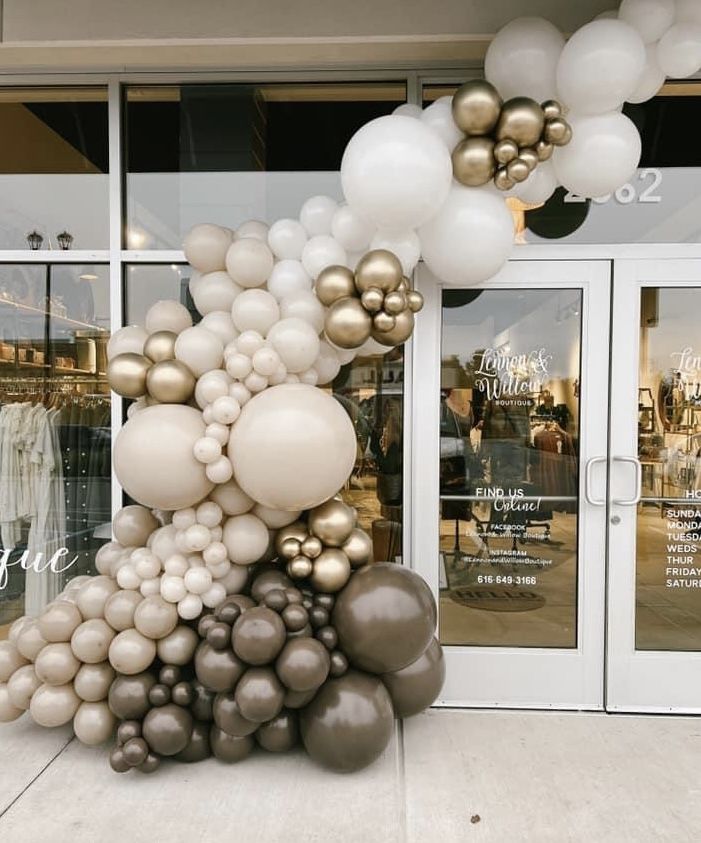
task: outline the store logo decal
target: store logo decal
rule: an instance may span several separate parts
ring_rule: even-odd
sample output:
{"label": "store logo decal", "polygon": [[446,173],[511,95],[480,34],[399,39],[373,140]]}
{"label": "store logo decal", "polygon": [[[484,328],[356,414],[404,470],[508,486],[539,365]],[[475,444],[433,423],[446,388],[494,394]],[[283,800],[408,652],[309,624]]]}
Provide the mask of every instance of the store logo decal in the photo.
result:
{"label": "store logo decal", "polygon": [[37,573],[42,573],[48,570],[56,574],[63,573],[75,564],[78,560],[78,555],[74,556],[69,562],[62,564],[62,560],[69,555],[70,551],[66,547],[61,547],[49,558],[44,561],[44,554],[39,552],[30,560],[29,551],[25,551],[15,559],[9,560],[14,549],[6,549],[0,552],[0,591],[6,588],[9,580],[9,571],[11,567],[19,566],[26,571],[31,570]]}

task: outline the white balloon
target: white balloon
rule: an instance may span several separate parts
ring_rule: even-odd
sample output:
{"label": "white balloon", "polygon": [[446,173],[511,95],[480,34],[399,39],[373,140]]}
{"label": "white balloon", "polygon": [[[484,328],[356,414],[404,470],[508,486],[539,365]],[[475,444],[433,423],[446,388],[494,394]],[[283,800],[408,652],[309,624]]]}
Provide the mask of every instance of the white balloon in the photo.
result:
{"label": "white balloon", "polygon": [[241,380],[245,378],[250,372],[252,368],[251,358],[247,355],[240,352],[229,355],[226,361],[226,370],[227,374],[234,378]]}
{"label": "white balloon", "polygon": [[305,245],[302,255],[302,263],[305,270],[312,279],[316,279],[320,272],[329,265],[345,265],[347,256],[344,248],[331,235],[317,235],[311,237]]}
{"label": "white balloon", "polygon": [[674,23],[676,9],[675,0],[622,0],[619,8],[618,17],[636,29],[646,44],[650,44],[659,40]]}
{"label": "white balloon", "polygon": [[301,384],[274,386],[253,398],[243,409],[237,424],[233,427],[228,452],[235,467],[237,483],[257,502],[274,509],[293,510],[309,509],[325,501],[339,490],[347,480],[354,465],[357,445],[353,424],[343,408],[336,400],[318,388]]}
{"label": "white balloon", "polygon": [[212,584],[212,576],[205,566],[196,568],[191,568],[184,574],[184,583],[187,590],[191,593],[200,595],[208,591]]}
{"label": "white balloon", "polygon": [[280,314],[282,318],[299,318],[311,324],[317,334],[323,330],[325,315],[325,309],[313,291],[301,291],[292,293],[283,298],[280,304]]}
{"label": "white balloon", "polygon": [[214,439],[223,445],[228,441],[229,431],[228,426],[215,422],[208,425],[205,431],[205,436]]}
{"label": "white balloon", "polygon": [[199,324],[218,337],[224,346],[235,340],[239,334],[234,325],[229,311],[220,311],[216,310],[206,314]]}
{"label": "white balloon", "polygon": [[671,27],[663,36],[657,46],[659,66],[668,78],[687,78],[697,72],[701,66],[701,24],[688,23],[678,24]]}
{"label": "white balloon", "polygon": [[456,146],[463,138],[463,133],[454,122],[452,114],[452,96],[446,95],[438,99],[421,112],[421,121],[439,136],[451,153]]}
{"label": "white balloon", "polygon": [[228,229],[214,224],[200,224],[193,227],[184,238],[183,249],[186,259],[196,270],[206,273],[225,269],[225,255],[232,241],[232,232]]}
{"label": "white balloon", "polygon": [[173,513],[171,524],[178,530],[184,530],[197,523],[196,514],[196,510],[190,506],[186,508],[180,509]]}
{"label": "white balloon", "polygon": [[646,65],[638,81],[637,89],[628,97],[628,102],[635,103],[641,103],[650,99],[655,96],[665,82],[665,74],[659,65],[657,44],[651,44],[646,47]]}
{"label": "white balloon", "polygon": [[107,345],[107,357],[109,361],[118,355],[126,353],[134,353],[142,356],[145,342],[148,338],[148,333],[143,327],[134,325],[121,328],[111,335]]}
{"label": "white balloon", "polygon": [[558,180],[566,189],[580,196],[596,198],[606,195],[624,184],[634,173],[639,162],[641,153],[641,140],[635,125],[624,115],[616,111],[602,115],[588,116],[568,115],[573,131],[573,139],[567,146],[556,148],[552,160]]}
{"label": "white balloon", "polygon": [[226,270],[236,284],[242,287],[250,288],[262,286],[268,278],[273,268],[274,262],[273,254],[267,244],[253,237],[248,237],[235,241],[229,248],[226,254]]}
{"label": "white balloon", "polygon": [[259,374],[267,378],[274,374],[281,364],[280,358],[278,354],[273,348],[264,347],[257,350],[251,359],[253,369]]}
{"label": "white balloon", "polygon": [[618,9],[612,9],[602,12],[595,16],[594,20],[605,19],[618,19]]}
{"label": "white balloon", "polygon": [[445,144],[434,132],[419,120],[405,116],[389,115],[371,121],[359,129],[350,140],[343,155],[341,173],[344,194],[351,207],[361,216],[384,228],[403,230],[417,227],[428,220],[439,210],[449,191],[452,179],[452,162]]}
{"label": "white balloon", "polygon": [[223,360],[223,343],[215,334],[205,328],[198,325],[187,329],[180,333],[175,343],[175,357],[186,365],[197,378],[208,371],[219,368]]}
{"label": "white balloon", "polygon": [[335,350],[327,341],[321,340],[319,348],[319,353],[314,362],[314,368],[317,372],[319,377],[318,384],[323,385],[329,383],[337,376],[341,367],[341,363]]}
{"label": "white balloon", "polygon": [[300,221],[307,234],[311,237],[319,235],[327,235],[331,233],[331,225],[334,214],[338,208],[338,204],[335,200],[328,196],[322,195],[318,195],[310,198],[303,204],[300,213]]}
{"label": "white balloon", "polygon": [[539,102],[556,97],[556,67],[565,43],[564,37],[552,23],[540,17],[520,17],[511,21],[498,31],[488,47],[485,59],[485,78],[494,85],[505,100],[518,96],[528,96]]}
{"label": "white balloon", "polygon": [[269,542],[269,535],[267,526],[260,518],[253,514],[248,513],[228,518],[224,524],[223,539],[230,561],[238,565],[248,565],[259,560],[266,552]]}
{"label": "white balloon", "polygon": [[299,260],[308,237],[304,226],[295,219],[282,219],[275,222],[270,228],[268,235],[268,245],[277,259],[290,259]]}
{"label": "white balloon", "polygon": [[259,349],[265,346],[266,343],[262,335],[254,330],[250,329],[241,333],[236,342],[237,351],[251,357]]}
{"label": "white balloon", "polygon": [[298,318],[289,318],[281,320],[270,329],[267,339],[278,354],[289,373],[296,373],[304,371],[312,366],[319,352],[319,338],[314,328],[307,322]]}
{"label": "white balloon", "polygon": [[392,114],[418,119],[421,115],[422,108],[416,104],[408,103],[403,103],[395,108],[392,112]]}
{"label": "white balloon", "polygon": [[439,213],[419,231],[423,258],[427,266],[440,280],[449,285],[476,284],[491,277],[499,271],[510,255],[514,239],[514,223],[511,213],[502,197],[489,188],[471,188],[455,184]]}
{"label": "white balloon", "polygon": [[207,464],[205,470],[208,480],[216,484],[222,484],[227,482],[233,477],[233,468],[230,461],[223,455],[211,463]]}
{"label": "white balloon", "polygon": [[357,351],[357,357],[370,357],[383,356],[388,353],[391,349],[387,346],[379,343],[370,336],[361,347]]}
{"label": "white balloon", "polygon": [[233,382],[229,388],[229,394],[237,400],[242,407],[251,397],[251,393],[242,382]]}
{"label": "white balloon", "polygon": [[557,68],[557,80],[558,98],[569,108],[579,114],[601,114],[617,109],[635,90],[644,68],[646,58],[645,47],[639,33],[628,24],[620,20],[598,19],[578,29],[564,47]]}
{"label": "white balloon", "polygon": [[558,185],[557,177],[551,161],[540,162],[523,183],[517,184],[514,192],[515,196],[525,203],[535,205],[540,205],[546,202],[554,192]]}
{"label": "white balloon", "polygon": [[197,309],[203,316],[214,311],[230,311],[233,302],[242,289],[239,285],[235,284],[226,271],[218,271],[202,275],[195,286],[190,288],[191,295]]}
{"label": "white balloon", "polygon": [[357,353],[357,349],[343,349],[337,346],[324,335],[324,340],[335,352],[342,366],[352,362]]}
{"label": "white balloon", "polygon": [[[148,545],[153,552],[163,561],[178,553],[177,545],[175,540],[177,532],[176,528],[171,523],[155,531],[149,539]],[[184,508],[182,505],[169,507],[169,509]]]}
{"label": "white balloon", "polygon": [[192,317],[185,306],[176,301],[170,300],[161,300],[152,305],[148,310],[145,317],[145,330],[150,334],[160,331],[168,331],[178,334],[192,325]]}
{"label": "white balloon", "polygon": [[408,276],[412,273],[418,262],[421,254],[421,246],[419,238],[415,231],[411,230],[400,232],[379,230],[370,243],[370,249],[385,249],[395,254],[402,265],[404,275]]}
{"label": "white balloon", "polygon": [[676,0],[676,23],[695,23],[701,25],[701,4],[696,0]]}
{"label": "white balloon", "polygon": [[269,231],[268,223],[258,220],[249,220],[244,222],[238,227],[234,233],[234,240],[238,240],[247,238],[251,238],[259,240],[266,243]]}
{"label": "white balloon", "polygon": [[331,231],[333,236],[343,248],[350,252],[365,250],[368,246],[375,229],[373,224],[363,219],[348,205],[344,204],[339,207],[333,216]]}
{"label": "white balloon", "polygon": [[238,417],[241,409],[237,400],[228,395],[217,398],[212,404],[212,410],[215,423],[226,425],[232,425]]}
{"label": "white balloon", "polygon": [[268,378],[268,383],[272,386],[280,384],[285,382],[288,375],[287,368],[281,363],[272,374]]}
{"label": "white balloon", "polygon": [[197,522],[211,529],[216,527],[221,523],[223,516],[223,511],[219,505],[212,501],[206,501],[198,506],[196,512]]}
{"label": "white balloon", "polygon": [[240,294],[233,303],[231,314],[234,325],[240,331],[254,330],[263,335],[267,334],[268,330],[280,319],[280,309],[277,302],[272,294],[265,290],[259,289],[249,289]]}
{"label": "white balloon", "polygon": [[201,463],[206,464],[212,463],[221,456],[222,450],[222,445],[218,440],[212,437],[203,436],[194,443],[193,448],[193,454],[196,460]]}
{"label": "white balloon", "polygon": [[192,620],[200,615],[203,609],[203,602],[200,596],[189,593],[183,599],[179,601],[177,607],[178,615],[185,620]]}
{"label": "white balloon", "polygon": [[312,290],[313,282],[300,260],[284,259],[276,263],[269,277],[267,285],[268,291],[279,301],[290,293],[302,290]]}

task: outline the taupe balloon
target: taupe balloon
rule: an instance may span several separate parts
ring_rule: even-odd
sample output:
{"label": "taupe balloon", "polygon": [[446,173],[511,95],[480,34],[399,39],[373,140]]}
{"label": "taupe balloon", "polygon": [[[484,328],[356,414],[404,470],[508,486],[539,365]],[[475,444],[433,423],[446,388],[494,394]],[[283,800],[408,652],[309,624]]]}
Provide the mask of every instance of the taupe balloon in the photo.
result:
{"label": "taupe balloon", "polygon": [[209,690],[220,692],[230,691],[236,686],[244,672],[245,666],[231,650],[216,651],[206,642],[201,642],[195,654],[195,669],[198,680]]}
{"label": "taupe balloon", "polygon": [[149,752],[144,762],[139,765],[138,769],[141,773],[150,774],[156,771],[160,766],[161,761],[159,757],[153,753]]}
{"label": "taupe balloon", "polygon": [[337,498],[332,498],[309,511],[308,522],[309,531],[321,541],[324,545],[332,547],[340,547],[348,538],[356,524],[356,513],[354,509]]}
{"label": "taupe balloon", "polygon": [[261,747],[270,752],[286,752],[293,748],[299,740],[298,715],[295,711],[283,709],[276,717],[261,726],[255,734],[255,739]]}
{"label": "taupe balloon", "polygon": [[198,680],[191,683],[194,694],[194,700],[190,707],[191,712],[197,721],[210,722],[213,716],[213,704],[215,697],[215,692],[211,691],[206,688]]}
{"label": "taupe balloon", "polygon": [[466,186],[482,186],[491,180],[495,171],[495,156],[494,143],[490,138],[479,136],[464,138],[454,149],[452,153],[453,174],[457,181]]}
{"label": "taupe balloon", "polygon": [[277,715],[282,707],[285,691],[274,671],[268,667],[251,667],[246,671],[237,684],[235,692],[235,698],[241,713],[246,719],[260,723],[268,721]]}
{"label": "taupe balloon", "polygon": [[286,640],[286,630],[285,625],[279,615],[268,607],[260,606],[247,610],[235,623],[232,632],[232,642],[233,650],[239,658],[251,665],[263,665],[269,663],[278,655]]}
{"label": "taupe balloon", "polygon": [[278,676],[283,682],[287,689],[298,692],[305,692],[313,690],[321,686],[328,676],[330,664],[328,651],[320,642],[313,638],[298,638],[289,640],[278,657],[275,667]]}
{"label": "taupe balloon", "polygon": [[136,608],[134,615],[134,626],[145,637],[156,640],[166,637],[176,628],[178,621],[178,613],[175,604],[167,602],[159,595],[152,595],[144,599]]}
{"label": "taupe balloon", "polygon": [[122,752],[123,750],[124,760],[131,766],[137,766],[145,762],[149,753],[149,746],[143,738],[139,737],[133,737],[124,742]]}
{"label": "taupe balloon", "polygon": [[544,128],[543,134],[543,138],[546,142],[551,143],[557,146],[563,146],[569,143],[572,137],[572,131],[571,127],[567,121],[559,117],[547,121]]}
{"label": "taupe balloon", "polygon": [[84,744],[92,746],[99,745],[110,739],[114,731],[116,723],[116,718],[105,702],[82,702],[74,715],[73,726],[76,737]]}
{"label": "taupe balloon", "polygon": [[561,117],[563,112],[561,104],[555,100],[546,100],[541,105],[546,120],[548,120]]}
{"label": "taupe balloon", "polygon": [[[293,586],[293,582],[287,577],[283,571],[272,569],[262,573],[255,577],[251,587],[251,594],[254,601],[261,602],[265,597],[268,592],[274,589],[285,589]],[[305,526],[297,523],[283,529],[282,533],[290,534],[291,527],[294,527],[298,535],[303,531],[304,537],[308,534]]]}
{"label": "taupe balloon", "polygon": [[104,608],[104,615],[105,619],[113,629],[119,632],[132,628],[136,608],[144,599],[140,592],[131,590],[119,590],[110,596],[106,602]]}
{"label": "taupe balloon", "polygon": [[233,693],[218,693],[214,699],[212,713],[214,721],[221,730],[233,736],[242,737],[251,734],[257,730],[260,724],[245,718],[241,713]]}
{"label": "taupe balloon", "polygon": [[209,723],[196,722],[193,726],[191,736],[186,747],[174,756],[176,760],[187,763],[195,763],[206,759],[211,756],[210,735],[211,727]]}
{"label": "taupe balloon", "polygon": [[521,160],[519,157],[507,165],[506,170],[508,177],[514,182],[519,183],[525,181],[525,180],[531,172],[526,162]]}
{"label": "taupe balloon", "polygon": [[340,299],[356,295],[355,281],[353,272],[347,266],[333,265],[324,269],[319,273],[315,285],[316,296],[323,305],[329,306]]}
{"label": "taupe balloon", "polygon": [[374,315],[372,321],[372,331],[386,333],[394,328],[396,324],[396,317],[384,311],[380,311]]}
{"label": "taupe balloon", "polygon": [[111,389],[122,397],[136,399],[146,394],[146,379],[147,373],[152,364],[150,360],[141,354],[131,353],[125,353],[116,356],[109,361],[107,368],[107,378]]}
{"label": "taupe balloon", "polygon": [[71,682],[66,684],[55,686],[44,684],[39,687],[33,695],[30,704],[30,714],[38,725],[48,728],[64,725],[72,720],[81,702],[74,690]]}
{"label": "taupe balloon", "polygon": [[497,123],[502,105],[502,100],[496,88],[485,80],[471,80],[466,82],[457,90],[452,99],[452,112],[455,123],[463,132],[469,135],[485,135],[491,133]]}
{"label": "taupe balloon", "polygon": [[175,342],[177,338],[177,334],[170,331],[164,330],[155,332],[148,337],[144,345],[144,355],[154,363],[175,359]]}
{"label": "taupe balloon", "polygon": [[199,638],[196,632],[190,627],[180,624],[171,633],[157,641],[157,655],[165,663],[184,666],[189,663],[193,657],[199,642]]}
{"label": "taupe balloon", "polygon": [[381,344],[389,346],[395,346],[403,344],[410,338],[414,328],[414,315],[409,309],[396,316],[396,324],[392,330],[385,332],[372,331],[372,338]]}
{"label": "taupe balloon", "polygon": [[16,707],[22,710],[28,710],[32,695],[41,685],[42,683],[37,676],[33,665],[29,664],[25,664],[17,669],[10,677],[7,682],[7,693],[11,704]]}
{"label": "taupe balloon", "polygon": [[110,687],[116,675],[116,673],[108,661],[95,664],[83,664],[79,669],[74,679],[74,688],[77,694],[84,702],[96,702],[107,699]]}
{"label": "taupe balloon", "polygon": [[196,383],[195,376],[185,364],[178,360],[165,360],[155,364],[149,369],[146,380],[147,393],[158,402],[166,404],[182,404],[187,402],[193,395]]}
{"label": "taupe balloon", "polygon": [[361,346],[370,336],[372,321],[370,316],[359,299],[348,297],[336,301],[331,305],[326,315],[324,329],[329,340],[336,345],[345,349],[352,349]]}
{"label": "taupe balloon", "polygon": [[349,668],[349,663],[345,655],[340,650],[335,650],[331,652],[330,659],[330,675],[335,677],[344,675]]}
{"label": "taupe balloon", "polygon": [[314,688],[305,692],[300,692],[289,690],[286,691],[284,699],[284,708],[300,709],[309,703],[313,699],[317,692],[318,688]]}
{"label": "taupe balloon", "polygon": [[443,686],[445,678],[445,663],[442,649],[438,640],[434,637],[424,653],[417,659],[399,671],[383,674],[381,678],[388,690],[392,699],[395,717],[408,717],[423,711],[435,702]]}
{"label": "taupe balloon", "polygon": [[151,511],[146,507],[139,505],[128,505],[120,509],[116,514],[113,520],[113,532],[116,540],[125,547],[142,547],[146,545],[151,534],[161,526]]}
{"label": "taupe balloon", "polygon": [[372,539],[365,531],[359,528],[355,528],[342,546],[342,550],[347,556],[352,567],[357,568],[369,563],[372,559],[373,547]]}
{"label": "taupe balloon", "polygon": [[514,187],[515,183],[509,176],[506,167],[499,168],[495,174],[494,183],[497,188],[504,191],[509,190]]}
{"label": "taupe balloon", "polygon": [[309,755],[317,762],[333,770],[341,772],[350,772],[361,769],[374,761],[387,747],[393,731],[394,716],[391,700],[386,688],[378,678],[354,671],[348,671],[345,675],[327,681],[314,698],[300,713],[300,723],[302,740]]}
{"label": "taupe balloon", "polygon": [[69,643],[64,642],[47,644],[38,655],[35,662],[35,669],[37,677],[45,684],[55,686],[64,685],[72,680],[80,667],[80,662],[73,653]]}
{"label": "taupe balloon", "polygon": [[76,604],[81,613],[84,620],[104,617],[105,604],[111,595],[120,590],[115,580],[107,576],[94,576],[82,585],[78,591],[76,599]]}
{"label": "taupe balloon", "polygon": [[408,290],[406,293],[407,304],[410,310],[414,313],[418,312],[424,307],[424,297],[419,291],[413,290]]}
{"label": "taupe balloon", "polygon": [[544,140],[540,140],[536,145],[535,150],[539,160],[541,162],[549,160],[552,156],[554,149],[554,145]]}
{"label": "taupe balloon", "polygon": [[109,754],[109,763],[111,768],[114,772],[121,773],[127,772],[131,769],[131,765],[128,764],[124,756],[123,747],[114,747]]}
{"label": "taupe balloon", "polygon": [[140,673],[150,666],[156,656],[156,645],[153,640],[144,636],[135,629],[129,629],[119,633],[112,641],[109,648],[109,661],[118,673],[133,675]]}
{"label": "taupe balloon", "polygon": [[362,293],[361,298],[361,302],[364,308],[371,314],[378,312],[382,308],[384,300],[384,293],[379,288],[370,288]]}
{"label": "taupe balloon", "polygon": [[145,672],[134,676],[118,676],[111,684],[108,696],[108,704],[110,708],[117,717],[124,720],[140,720],[151,707],[148,698],[150,690],[156,683],[156,678],[153,674]]}
{"label": "taupe balloon", "polygon": [[537,153],[534,148],[525,148],[519,151],[518,159],[525,162],[529,169],[529,171],[533,171],[537,165],[539,160]]}
{"label": "taupe balloon", "polygon": [[505,165],[518,156],[519,150],[518,144],[512,140],[507,138],[496,143],[494,147],[494,156],[496,161],[500,164]]}
{"label": "taupe balloon", "polygon": [[540,138],[544,128],[545,120],[542,108],[538,103],[528,97],[515,97],[504,103],[496,129],[496,136],[497,142],[508,138],[518,144],[519,148],[534,146]]}
{"label": "taupe balloon", "polygon": [[34,661],[41,650],[45,647],[47,643],[40,633],[37,621],[35,619],[31,619],[25,624],[17,638],[16,643],[17,652],[27,661]]}
{"label": "taupe balloon", "polygon": [[232,736],[224,732],[215,725],[212,725],[210,732],[210,741],[212,753],[218,760],[229,763],[235,763],[244,760],[252,751],[255,745],[254,739],[250,735],[241,737]]}
{"label": "taupe balloon", "polygon": [[345,589],[338,595],[332,616],[332,622],[337,631],[340,647],[354,666],[372,673],[381,673],[397,671],[414,661],[425,651],[432,639],[436,623],[436,607],[432,593],[421,577],[411,570],[392,563],[377,563],[360,569],[354,573]]}
{"label": "taupe balloon", "polygon": [[312,585],[316,590],[328,593],[334,593],[343,588],[350,578],[351,570],[350,560],[340,548],[326,548],[313,563],[313,570],[310,580]]}
{"label": "taupe balloon", "polygon": [[0,682],[7,682],[15,671],[28,664],[29,660],[20,653],[15,644],[11,641],[0,641]]}
{"label": "taupe balloon", "polygon": [[104,619],[92,619],[82,623],[74,632],[71,641],[71,647],[75,655],[82,663],[95,664],[103,662],[107,659],[110,645],[116,634],[110,625]]}
{"label": "taupe balloon", "polygon": [[[46,641],[50,643],[66,642],[71,640],[72,634],[81,623],[83,619],[76,605],[66,602],[56,602],[46,608],[38,620],[39,632]],[[0,682],[2,677],[2,671],[0,667]]]}
{"label": "taupe balloon", "polygon": [[391,251],[384,249],[376,249],[368,252],[361,258],[356,267],[355,274],[355,280],[357,288],[361,293],[371,289],[380,289],[384,294],[397,290],[403,279],[403,269],[399,260]]}
{"label": "taupe balloon", "polygon": [[169,704],[149,710],[143,722],[142,729],[144,738],[153,752],[163,756],[172,756],[182,751],[187,745],[191,737],[194,725],[192,716],[189,711],[175,704]]}
{"label": "taupe balloon", "polygon": [[291,603],[282,610],[282,618],[287,629],[294,632],[304,629],[309,621],[309,616],[307,611],[302,604]]}

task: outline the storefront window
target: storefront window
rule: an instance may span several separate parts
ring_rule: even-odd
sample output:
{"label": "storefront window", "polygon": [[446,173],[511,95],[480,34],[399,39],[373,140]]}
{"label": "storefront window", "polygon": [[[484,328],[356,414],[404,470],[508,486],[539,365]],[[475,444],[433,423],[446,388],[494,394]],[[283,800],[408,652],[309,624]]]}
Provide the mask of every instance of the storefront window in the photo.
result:
{"label": "storefront window", "polygon": [[22,614],[36,615],[60,591],[68,577],[94,572],[94,553],[111,535],[110,395],[106,380],[106,347],[109,336],[109,274],[106,266],[24,264],[0,266],[0,631]]}
{"label": "storefront window", "polygon": [[[63,249],[67,242],[72,249],[105,249],[109,247],[108,156],[108,123],[107,88],[0,88],[0,124],[5,128],[0,134],[0,249]],[[29,234],[38,236],[30,246]]]}
{"label": "storefront window", "polygon": [[188,286],[192,270],[188,264],[131,264],[125,267],[125,324],[144,324],[147,310],[159,300],[173,300],[183,303],[190,309],[194,321],[199,321],[199,316],[189,295]]}

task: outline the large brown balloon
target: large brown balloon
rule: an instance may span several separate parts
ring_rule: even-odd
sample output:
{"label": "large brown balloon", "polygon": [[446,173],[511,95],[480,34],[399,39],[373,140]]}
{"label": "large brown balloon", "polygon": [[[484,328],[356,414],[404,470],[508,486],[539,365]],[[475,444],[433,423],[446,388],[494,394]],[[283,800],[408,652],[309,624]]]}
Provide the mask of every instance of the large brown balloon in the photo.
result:
{"label": "large brown balloon", "polygon": [[317,537],[326,545],[332,547],[339,547],[349,538],[356,522],[356,513],[354,509],[337,498],[331,498],[310,511],[308,519],[309,531]]}
{"label": "large brown balloon", "polygon": [[151,366],[146,377],[146,385],[149,395],[160,403],[179,404],[186,403],[191,397],[195,388],[196,380],[193,374],[185,364],[178,360],[164,360]]}
{"label": "large brown balloon", "polygon": [[288,641],[278,658],[275,666],[277,674],[288,689],[298,692],[306,692],[311,691],[321,686],[328,676],[330,664],[330,659],[327,648],[315,638],[294,638]]}
{"label": "large brown balloon", "polygon": [[122,397],[136,399],[146,394],[146,381],[147,373],[151,365],[151,361],[143,355],[134,353],[126,353],[115,356],[108,364],[107,373],[108,382],[112,390]]}
{"label": "large brown balloon", "polygon": [[443,686],[445,678],[445,663],[442,649],[438,640],[434,637],[426,650],[419,658],[399,671],[383,674],[381,678],[388,690],[392,699],[395,715],[399,717],[408,717],[423,711],[435,702]]}
{"label": "large brown balloon", "polygon": [[155,364],[166,360],[172,360],[175,356],[175,342],[177,339],[177,334],[170,331],[164,330],[155,332],[149,336],[144,345],[144,355]]}
{"label": "large brown balloon", "polygon": [[151,707],[148,697],[150,689],[156,684],[156,677],[149,673],[145,672],[134,676],[118,676],[111,684],[108,696],[108,704],[110,708],[117,717],[124,720],[137,720],[142,718]]}
{"label": "large brown balloon", "polygon": [[175,704],[167,704],[160,707],[151,709],[143,720],[143,736],[153,752],[160,755],[169,756],[175,755],[185,749],[191,737],[193,729],[193,718],[189,711]]}
{"label": "large brown balloon", "polygon": [[358,298],[347,297],[336,301],[331,305],[326,315],[324,327],[328,339],[335,345],[345,349],[353,349],[359,347],[369,338],[372,325],[371,317]]}
{"label": "large brown balloon", "polygon": [[452,102],[452,112],[455,123],[462,131],[469,135],[485,135],[491,133],[497,123],[502,105],[502,100],[496,88],[485,80],[471,80],[464,83],[454,94]]}
{"label": "large brown balloon", "polygon": [[457,145],[452,153],[453,172],[456,179],[463,185],[477,187],[488,183],[493,177],[496,166],[494,154],[494,142],[489,138],[478,136],[466,138]]}
{"label": "large brown balloon", "polygon": [[329,306],[339,299],[356,295],[355,279],[352,271],[345,266],[333,265],[322,270],[316,280],[315,289],[317,297],[323,305]]}
{"label": "large brown balloon", "polygon": [[193,725],[192,734],[185,748],[175,755],[176,760],[187,763],[195,763],[206,759],[211,756],[210,737],[211,726],[207,723],[198,722]]}
{"label": "large brown balloon", "polygon": [[[288,588],[293,586],[292,580],[281,570],[271,569],[256,576],[252,583],[251,592],[254,601],[261,602],[271,590]],[[307,532],[305,526],[304,535],[306,536]],[[285,531],[291,528],[284,528]]]}
{"label": "large brown balloon", "polygon": [[395,346],[403,344],[410,338],[413,331],[415,322],[413,312],[408,309],[396,316],[395,327],[389,331],[383,332],[373,330],[371,336],[378,342],[383,345],[390,346]]}
{"label": "large brown balloon", "polygon": [[212,753],[218,760],[229,763],[235,763],[244,760],[252,751],[255,745],[255,740],[249,735],[241,737],[229,735],[213,724],[210,731],[210,741]]}
{"label": "large brown balloon", "polygon": [[515,97],[504,103],[496,129],[496,137],[498,142],[506,139],[512,140],[520,147],[534,147],[540,139],[545,123],[545,118],[541,106],[532,99],[525,97]]}
{"label": "large brown balloon", "polygon": [[251,665],[263,665],[269,663],[277,656],[285,643],[286,637],[286,627],[278,613],[264,606],[259,606],[248,610],[235,622],[232,632],[232,638],[233,650],[239,658]]}
{"label": "large brown balloon", "polygon": [[359,291],[363,292],[373,289],[378,289],[385,293],[389,293],[398,289],[403,279],[403,271],[401,263],[395,254],[385,249],[374,249],[365,254],[357,264],[355,272],[356,285]]}
{"label": "large brown balloon", "polygon": [[198,680],[208,689],[219,692],[232,691],[245,671],[245,666],[232,651],[227,649],[219,651],[212,647],[204,640],[199,646],[195,654],[195,669]]}
{"label": "large brown balloon", "polygon": [[335,771],[350,772],[361,769],[374,761],[387,747],[393,731],[394,713],[388,691],[378,678],[354,671],[350,671],[341,677],[329,680],[300,714],[301,735],[305,748],[313,760]]}
{"label": "large brown balloon", "polygon": [[436,605],[430,589],[420,576],[407,568],[391,563],[379,563],[359,569],[351,578],[345,589],[338,595],[332,616],[332,622],[337,632],[341,649],[346,655],[352,665],[372,673],[396,672],[414,661],[425,651],[432,639],[436,623]]}
{"label": "large brown balloon", "polygon": [[261,726],[255,734],[255,738],[260,746],[269,752],[286,752],[293,748],[297,743],[299,739],[298,716],[296,711],[284,709],[275,717]]}
{"label": "large brown balloon", "polygon": [[240,737],[251,734],[259,727],[259,723],[247,719],[241,714],[233,693],[218,693],[214,699],[212,713],[214,721],[220,729],[228,734]]}
{"label": "large brown balloon", "polygon": [[277,715],[282,708],[285,690],[275,673],[270,667],[252,667],[242,676],[237,685],[235,693],[235,698],[242,716],[249,720],[260,723],[268,721]]}
{"label": "large brown balloon", "polygon": [[319,688],[315,688],[309,691],[300,692],[289,690],[286,691],[284,699],[284,707],[286,708],[299,709],[305,706],[313,699]]}

